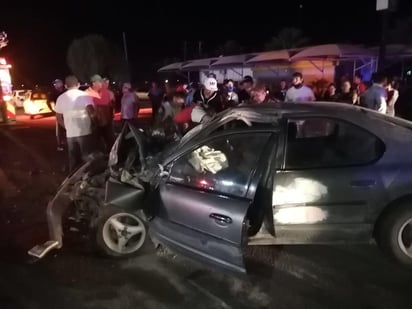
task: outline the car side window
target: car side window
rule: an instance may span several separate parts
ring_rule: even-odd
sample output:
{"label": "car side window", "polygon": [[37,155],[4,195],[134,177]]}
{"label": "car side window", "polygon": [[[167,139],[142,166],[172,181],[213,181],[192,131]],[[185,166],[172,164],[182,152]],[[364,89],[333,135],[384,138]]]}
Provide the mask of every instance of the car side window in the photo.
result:
{"label": "car side window", "polygon": [[370,132],[355,125],[342,121],[326,118],[309,118],[305,119],[289,119],[288,123],[285,164],[285,169],[322,168],[352,166],[368,164],[373,162],[381,157],[385,149],[383,142]]}
{"label": "car side window", "polygon": [[199,189],[213,191],[220,193],[242,197],[246,195],[250,179],[271,133],[244,133],[242,134],[234,134],[213,139],[176,160],[173,165],[170,175],[169,182],[180,184]]}

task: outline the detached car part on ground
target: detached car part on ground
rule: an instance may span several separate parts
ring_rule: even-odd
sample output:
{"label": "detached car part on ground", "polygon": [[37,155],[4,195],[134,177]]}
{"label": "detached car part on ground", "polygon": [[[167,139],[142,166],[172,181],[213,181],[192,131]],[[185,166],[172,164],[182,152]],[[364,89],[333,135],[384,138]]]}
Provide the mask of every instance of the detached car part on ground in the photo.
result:
{"label": "detached car part on ground", "polygon": [[[88,204],[94,199],[96,207],[88,207],[89,217],[94,217],[91,225],[97,232],[96,240],[101,250],[112,256],[125,256],[138,252],[148,234],[155,243],[198,260],[234,271],[245,272],[243,252],[247,245],[368,243],[374,240],[397,261],[412,266],[412,123],[398,118],[390,117],[357,107],[333,103],[307,103],[258,106],[237,108],[223,112],[206,124],[202,124],[190,131],[178,142],[171,143],[163,151],[147,153],[149,139],[133,126],[127,125],[117,139],[110,155],[107,171],[102,164],[100,173],[93,174],[92,163],[88,163],[66,181],[48,208],[48,219],[52,242],[33,248],[30,253],[41,258],[51,247],[62,247],[61,209],[81,198],[74,205]],[[97,179],[107,179],[105,188]],[[92,179],[98,186],[90,185]],[[59,202],[63,197],[68,203]]]}

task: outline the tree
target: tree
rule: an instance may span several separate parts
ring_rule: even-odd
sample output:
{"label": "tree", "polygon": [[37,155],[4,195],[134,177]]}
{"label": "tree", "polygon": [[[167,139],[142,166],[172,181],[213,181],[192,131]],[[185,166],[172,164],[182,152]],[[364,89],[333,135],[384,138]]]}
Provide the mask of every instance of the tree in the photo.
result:
{"label": "tree", "polygon": [[271,38],[265,45],[265,50],[272,50],[287,49],[301,47],[306,45],[310,42],[309,38],[305,37],[300,29],[294,28],[284,28],[279,31],[277,35]]}
{"label": "tree", "polygon": [[217,47],[213,54],[216,56],[218,56],[225,55],[223,56],[232,55],[243,53],[244,49],[237,41],[233,40],[228,40],[223,44]]}
{"label": "tree", "polygon": [[73,41],[69,47],[67,55],[67,62],[69,67],[78,78],[83,81],[88,81],[91,76],[95,74],[105,75],[117,80],[125,80],[127,77],[127,72],[125,72],[125,66],[121,51],[118,47],[111,45],[103,36],[91,34]]}

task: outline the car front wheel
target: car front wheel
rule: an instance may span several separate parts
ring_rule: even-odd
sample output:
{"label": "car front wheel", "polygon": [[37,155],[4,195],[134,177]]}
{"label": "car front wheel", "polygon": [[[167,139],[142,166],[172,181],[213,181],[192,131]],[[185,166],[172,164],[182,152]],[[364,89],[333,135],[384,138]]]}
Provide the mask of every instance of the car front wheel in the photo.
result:
{"label": "car front wheel", "polygon": [[147,231],[145,223],[143,219],[135,213],[123,211],[124,210],[107,207],[102,212],[97,222],[97,233],[96,238],[97,246],[104,255],[112,257],[128,257],[134,255],[142,248],[147,236]]}
{"label": "car front wheel", "polygon": [[409,203],[407,204],[400,205],[385,215],[379,227],[377,240],[382,249],[399,262],[407,266],[412,266],[412,207]]}

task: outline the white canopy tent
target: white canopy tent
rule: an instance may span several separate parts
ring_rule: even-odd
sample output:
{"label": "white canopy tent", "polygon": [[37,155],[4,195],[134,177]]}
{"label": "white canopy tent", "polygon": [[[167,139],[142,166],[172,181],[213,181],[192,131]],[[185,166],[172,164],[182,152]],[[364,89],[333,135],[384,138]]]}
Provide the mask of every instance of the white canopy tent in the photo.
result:
{"label": "white canopy tent", "polygon": [[260,53],[246,61],[245,63],[249,65],[250,65],[267,62],[284,61],[290,61],[291,56],[291,52],[288,50],[280,50],[276,51],[272,51],[264,52]]}
{"label": "white canopy tent", "polygon": [[340,59],[342,60],[346,58],[352,59],[355,57],[370,57],[375,56],[375,52],[374,52],[369,49],[361,47],[356,45],[334,44],[327,44],[323,45],[320,45],[308,47],[303,49],[290,58],[293,61],[305,59],[322,59],[326,58],[331,59]]}
{"label": "white canopy tent", "polygon": [[240,54],[242,55],[223,56],[219,57],[217,61],[216,61],[210,66],[213,68],[224,67],[243,66],[247,60],[256,55],[257,54]]}
{"label": "white canopy tent", "polygon": [[257,54],[240,54],[242,55],[220,56],[216,61],[212,63],[209,69],[213,71],[220,79],[228,79],[239,80],[243,78],[245,74],[249,75],[251,71],[248,67],[245,67],[245,61],[256,55]]}
{"label": "white canopy tent", "polygon": [[318,69],[323,72],[324,67],[320,67],[313,62],[315,60],[334,60],[338,62],[341,61],[353,61],[353,76],[358,71],[367,66],[369,66],[373,72],[377,70],[377,56],[375,51],[357,45],[335,44],[326,44],[324,45],[318,45],[305,48],[291,57],[291,61],[308,60]]}
{"label": "white canopy tent", "polygon": [[185,64],[185,62],[175,62],[177,63],[173,63],[160,68],[157,72],[164,72],[177,71],[181,70],[183,64]]}
{"label": "white canopy tent", "polygon": [[220,58],[213,57],[215,58],[208,58],[193,60],[189,61],[184,65],[181,68],[182,71],[193,71],[197,70],[210,68],[212,64],[213,63],[219,59]]}

